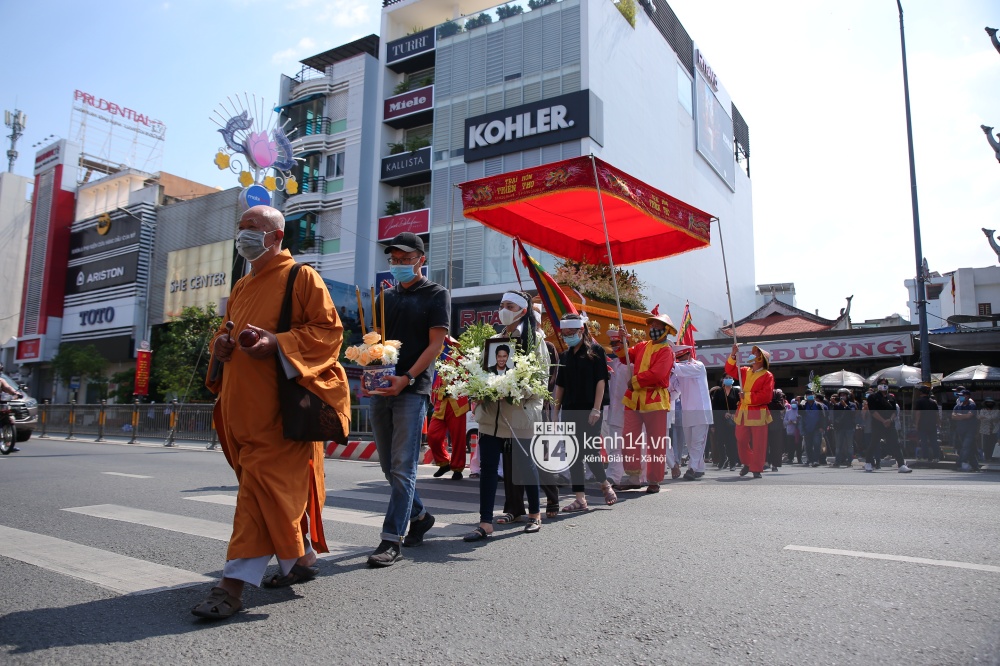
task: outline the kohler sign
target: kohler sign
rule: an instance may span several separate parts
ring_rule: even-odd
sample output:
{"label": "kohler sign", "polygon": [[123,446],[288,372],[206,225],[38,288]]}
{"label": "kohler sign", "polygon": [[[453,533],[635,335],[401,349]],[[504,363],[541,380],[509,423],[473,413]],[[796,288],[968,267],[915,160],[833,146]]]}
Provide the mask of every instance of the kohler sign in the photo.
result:
{"label": "kohler sign", "polygon": [[464,161],[467,163],[504,154],[582,138],[589,136],[602,144],[602,106],[600,100],[589,91],[584,90],[466,119],[465,132]]}

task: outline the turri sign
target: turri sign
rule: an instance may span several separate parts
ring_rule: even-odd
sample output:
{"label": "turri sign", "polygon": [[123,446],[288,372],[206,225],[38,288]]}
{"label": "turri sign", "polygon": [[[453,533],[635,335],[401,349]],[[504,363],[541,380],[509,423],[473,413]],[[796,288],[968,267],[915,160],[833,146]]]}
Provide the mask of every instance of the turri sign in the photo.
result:
{"label": "turri sign", "polygon": [[499,155],[591,136],[600,142],[602,138],[591,131],[592,117],[600,124],[600,100],[584,90],[466,119],[465,130],[464,161],[467,163]]}

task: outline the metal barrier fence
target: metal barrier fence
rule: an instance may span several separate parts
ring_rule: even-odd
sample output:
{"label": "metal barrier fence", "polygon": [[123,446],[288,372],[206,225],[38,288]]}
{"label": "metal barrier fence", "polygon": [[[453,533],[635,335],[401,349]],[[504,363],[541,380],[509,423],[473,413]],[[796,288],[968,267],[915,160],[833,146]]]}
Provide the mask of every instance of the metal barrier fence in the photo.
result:
{"label": "metal barrier fence", "polygon": [[[64,435],[68,438],[93,438],[101,442],[107,437],[128,437],[133,441],[140,439],[186,440],[208,442],[218,441],[213,422],[214,404],[184,404],[174,402],[170,403],[128,404],[39,404],[39,424],[34,434],[40,436]],[[370,412],[368,405],[353,405],[351,409],[351,439],[371,438]]]}

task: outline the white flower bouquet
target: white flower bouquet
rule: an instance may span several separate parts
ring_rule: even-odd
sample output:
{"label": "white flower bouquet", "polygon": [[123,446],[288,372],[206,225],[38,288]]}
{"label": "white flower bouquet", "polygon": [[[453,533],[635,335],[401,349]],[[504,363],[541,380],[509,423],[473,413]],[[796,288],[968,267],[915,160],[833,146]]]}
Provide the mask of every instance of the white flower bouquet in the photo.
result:
{"label": "white flower bouquet", "polygon": [[534,397],[549,398],[548,385],[548,368],[544,367],[535,353],[524,353],[516,350],[511,357],[513,367],[503,375],[494,374],[484,369],[482,361],[483,349],[474,349],[458,357],[449,357],[437,362],[436,367],[445,387],[447,395],[453,398],[466,397],[475,402],[481,402],[505,400],[512,404],[520,404],[522,400]]}

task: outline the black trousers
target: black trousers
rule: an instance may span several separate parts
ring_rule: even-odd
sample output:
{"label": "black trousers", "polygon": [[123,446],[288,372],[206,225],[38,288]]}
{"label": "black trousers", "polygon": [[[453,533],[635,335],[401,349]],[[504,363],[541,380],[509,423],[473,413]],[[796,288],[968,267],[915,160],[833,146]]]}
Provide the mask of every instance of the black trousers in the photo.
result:
{"label": "black trousers", "polygon": [[881,456],[880,443],[885,442],[884,452],[893,457],[899,466],[903,466],[905,461],[896,430],[892,421],[887,425],[880,424],[873,417],[871,437],[866,454],[866,462],[874,465],[880,462]]}
{"label": "black trousers", "polygon": [[716,424],[715,429],[716,440],[720,443],[719,449],[722,454],[719,458],[717,465],[720,469],[728,464],[730,466],[735,466],[739,464],[739,458],[737,444],[735,434],[735,426],[728,422],[723,424]]}

